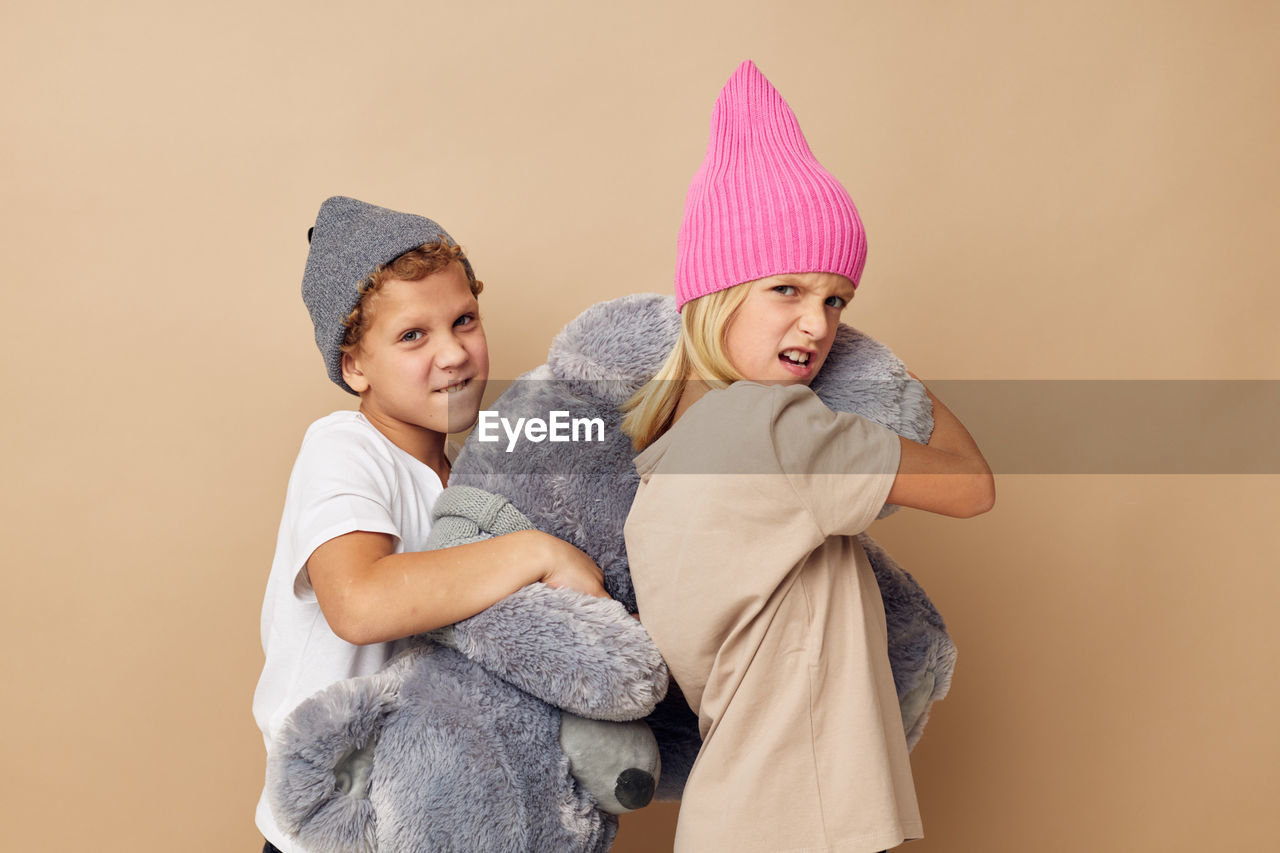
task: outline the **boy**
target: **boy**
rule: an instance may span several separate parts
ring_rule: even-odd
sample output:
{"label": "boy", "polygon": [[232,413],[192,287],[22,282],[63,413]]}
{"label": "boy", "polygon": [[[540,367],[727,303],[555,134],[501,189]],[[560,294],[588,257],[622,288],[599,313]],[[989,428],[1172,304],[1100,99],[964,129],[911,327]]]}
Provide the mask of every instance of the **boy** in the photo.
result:
{"label": "boy", "polygon": [[[435,221],[336,196],[324,202],[309,237],[310,247],[302,289],[330,379],[360,399],[359,411],[340,411],[316,421],[307,431],[292,471],[260,626],[266,659],[252,707],[269,751],[282,722],[301,701],[334,682],[375,672],[392,656],[394,641],[468,618],[529,583],[540,581],[606,598],[600,569],[582,551],[552,536],[530,530],[441,551],[424,552],[432,505],[449,478],[446,433],[464,431],[475,423],[488,373],[488,350],[476,299],[482,288],[462,250]],[[257,823],[268,842],[264,850],[300,851],[275,825],[264,791],[257,808]]]}

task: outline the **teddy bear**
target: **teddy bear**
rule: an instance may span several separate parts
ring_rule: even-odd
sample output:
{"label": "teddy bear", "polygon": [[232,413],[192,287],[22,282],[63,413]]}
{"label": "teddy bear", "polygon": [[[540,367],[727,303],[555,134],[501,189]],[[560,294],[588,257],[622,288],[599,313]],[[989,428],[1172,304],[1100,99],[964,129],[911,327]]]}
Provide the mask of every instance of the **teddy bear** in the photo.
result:
{"label": "teddy bear", "polygon": [[[621,603],[533,584],[497,603],[478,616],[409,641],[377,674],[339,682],[304,701],[288,718],[268,765],[268,786],[278,824],[311,851],[607,851],[617,830],[616,814],[648,804],[660,773],[656,739],[640,718],[652,712],[667,688],[667,668],[643,629]],[[428,547],[447,547],[531,527],[531,522],[502,495],[458,484],[437,499]]]}
{"label": "teddy bear", "polygon": [[[429,547],[446,547],[532,526],[571,542],[591,556],[603,570],[609,601],[533,583],[468,620],[411,640],[379,673],[331,685],[294,710],[268,760],[268,788],[277,822],[309,851],[605,851],[613,843],[618,816],[656,799],[678,800],[700,745],[697,721],[638,619],[621,530],[639,481],[629,440],[620,430],[620,405],[655,373],[676,341],[679,319],[672,297],[642,293],[600,303],[573,320],[553,340],[547,362],[513,382],[484,413],[454,465],[449,486],[436,502]],[[940,616],[917,582],[865,533],[861,536],[885,603],[890,659],[909,748],[920,739],[932,704],[948,693],[956,652]],[[831,409],[858,412],[912,440],[927,442],[933,423],[928,395],[887,347],[842,324],[823,369],[810,386]]]}

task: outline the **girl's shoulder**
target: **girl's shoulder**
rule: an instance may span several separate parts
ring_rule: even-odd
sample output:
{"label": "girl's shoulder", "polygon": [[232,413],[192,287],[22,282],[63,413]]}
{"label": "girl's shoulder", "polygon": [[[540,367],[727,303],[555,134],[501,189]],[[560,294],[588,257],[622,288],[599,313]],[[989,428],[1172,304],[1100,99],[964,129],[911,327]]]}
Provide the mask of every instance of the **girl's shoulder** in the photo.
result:
{"label": "girl's shoulder", "polygon": [[726,388],[708,391],[665,433],[636,458],[636,466],[642,475],[659,470],[682,473],[771,473],[777,470],[777,431],[780,413],[810,401],[825,409],[820,400],[805,386],[766,385],[749,381],[738,381]]}
{"label": "girl's shoulder", "polygon": [[711,417],[732,418],[741,423],[771,424],[782,410],[798,406],[804,407],[817,406],[825,409],[825,405],[808,386],[764,384],[748,380],[739,380],[726,388],[709,392],[689,409],[689,415],[702,406],[703,410],[699,417],[704,420]]}

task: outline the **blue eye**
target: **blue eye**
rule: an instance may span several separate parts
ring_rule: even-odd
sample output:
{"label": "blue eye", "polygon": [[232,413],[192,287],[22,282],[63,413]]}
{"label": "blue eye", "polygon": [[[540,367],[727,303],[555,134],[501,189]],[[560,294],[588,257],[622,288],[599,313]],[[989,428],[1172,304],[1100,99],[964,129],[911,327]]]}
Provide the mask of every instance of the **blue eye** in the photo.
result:
{"label": "blue eye", "polygon": [[784,296],[790,296],[795,294],[796,288],[792,285],[777,285],[771,289],[779,293]]}
{"label": "blue eye", "polygon": [[831,296],[826,301],[827,305],[834,308],[843,309],[848,303],[844,298],[837,296]]}

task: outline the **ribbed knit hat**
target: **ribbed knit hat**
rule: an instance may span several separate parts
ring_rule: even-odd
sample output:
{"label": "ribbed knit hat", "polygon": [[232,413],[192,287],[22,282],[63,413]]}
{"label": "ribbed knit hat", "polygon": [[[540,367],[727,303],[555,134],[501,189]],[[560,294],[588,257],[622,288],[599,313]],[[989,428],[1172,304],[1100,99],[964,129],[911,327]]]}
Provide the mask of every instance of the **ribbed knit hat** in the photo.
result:
{"label": "ribbed knit hat", "polygon": [[[329,378],[349,393],[356,394],[342,379],[340,348],[345,334],[343,322],[360,300],[359,284],[373,273],[376,268],[423,244],[437,242],[455,245],[453,239],[436,222],[421,216],[397,212],[347,197],[335,196],[322,203],[314,226],[308,233],[310,247],[302,284],[302,294],[314,326],[316,342],[324,359]],[[462,258],[469,280],[475,278],[469,262]]]}
{"label": "ribbed knit hat", "polygon": [[690,185],[678,239],[675,284],[677,308],[692,299],[748,281],[786,273],[829,272],[847,276],[856,287],[865,264],[866,244],[862,223],[847,191],[814,157],[790,107],[750,59],[731,75],[713,108],[707,153]]}

